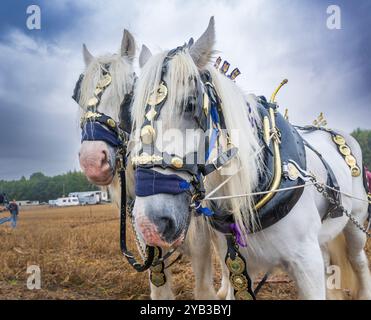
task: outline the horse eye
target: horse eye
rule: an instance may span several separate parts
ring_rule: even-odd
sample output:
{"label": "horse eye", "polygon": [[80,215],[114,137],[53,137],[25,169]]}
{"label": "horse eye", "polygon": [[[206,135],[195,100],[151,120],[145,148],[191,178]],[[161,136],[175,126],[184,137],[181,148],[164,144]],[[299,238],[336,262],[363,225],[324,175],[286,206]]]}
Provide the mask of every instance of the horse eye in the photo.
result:
{"label": "horse eye", "polygon": [[196,101],[195,97],[190,97],[188,100],[184,110],[185,113],[193,113],[195,110]]}

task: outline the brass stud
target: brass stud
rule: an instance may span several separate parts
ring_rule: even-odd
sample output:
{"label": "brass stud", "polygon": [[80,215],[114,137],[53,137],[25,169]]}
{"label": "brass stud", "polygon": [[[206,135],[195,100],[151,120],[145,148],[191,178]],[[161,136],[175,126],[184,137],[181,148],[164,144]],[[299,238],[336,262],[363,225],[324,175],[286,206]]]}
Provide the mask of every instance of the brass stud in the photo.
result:
{"label": "brass stud", "polygon": [[93,107],[97,105],[99,101],[96,97],[93,97],[89,99],[88,102],[88,107]]}
{"label": "brass stud", "polygon": [[350,149],[347,145],[344,144],[339,146],[339,150],[342,155],[347,156],[351,154],[351,150]]}
{"label": "brass stud", "polygon": [[166,97],[168,92],[168,90],[164,83],[162,82],[158,87],[158,88],[150,93],[147,103],[152,106],[160,104]]}
{"label": "brass stud", "polygon": [[344,138],[344,137],[341,136],[341,135],[337,135],[333,137],[334,142],[339,145],[344,145],[346,142]]}
{"label": "brass stud", "polygon": [[351,168],[351,172],[353,177],[357,177],[360,176],[361,172],[360,168],[356,165],[352,167]]}
{"label": "brass stud", "polygon": [[206,116],[207,114],[208,116],[209,102],[209,98],[206,92],[205,94],[204,92],[203,97],[203,110]]}
{"label": "brass stud", "polygon": [[102,88],[98,87],[94,90],[94,95],[97,96],[103,91]]}
{"label": "brass stud", "polygon": [[242,274],[238,274],[240,275],[233,275],[230,277],[231,283],[235,290],[239,290],[238,291],[247,289],[247,285],[248,286],[246,277]]}
{"label": "brass stud", "polygon": [[150,144],[154,141],[156,132],[155,133],[155,129],[150,125],[145,125],[141,130],[141,141],[145,144]]}
{"label": "brass stud", "polygon": [[157,287],[159,287],[165,284],[165,275],[162,273],[158,273],[152,272],[150,276],[151,279],[151,283]]}
{"label": "brass stud", "polygon": [[97,87],[102,88],[102,89],[107,87],[111,83],[112,79],[110,75],[108,74],[104,75],[104,76],[101,80],[100,79],[97,85]]}
{"label": "brass stud", "polygon": [[115,128],[116,126],[116,124],[114,120],[110,118],[107,120],[107,123],[110,127]]}
{"label": "brass stud", "polygon": [[181,158],[177,157],[173,157],[171,160],[171,162],[172,166],[173,166],[178,169],[182,168],[183,164],[183,160]]}
{"label": "brass stud", "polygon": [[288,167],[287,165],[288,171],[288,175],[289,179],[293,181],[298,179],[299,175],[299,172],[295,165],[291,164],[293,163],[288,163]]}
{"label": "brass stud", "polygon": [[236,257],[236,258],[232,260],[229,256],[228,258],[226,264],[231,273],[236,274],[240,274],[244,271],[245,267],[245,263],[244,262],[240,257]]}
{"label": "brass stud", "polygon": [[355,157],[351,155],[347,155],[346,157],[345,155],[345,160],[347,164],[351,167],[357,166],[356,165],[356,161]]}

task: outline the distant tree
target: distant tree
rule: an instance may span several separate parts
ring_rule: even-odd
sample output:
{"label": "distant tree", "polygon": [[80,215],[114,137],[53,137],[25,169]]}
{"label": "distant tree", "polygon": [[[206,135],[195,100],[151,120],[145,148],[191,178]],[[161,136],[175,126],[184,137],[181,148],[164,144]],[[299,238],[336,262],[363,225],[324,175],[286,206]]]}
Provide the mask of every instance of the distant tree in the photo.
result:
{"label": "distant tree", "polygon": [[71,192],[77,192],[94,190],[98,190],[98,187],[90,183],[86,178],[82,172],[75,171],[53,177],[49,177],[40,172],[32,173],[29,179],[23,177],[19,180],[10,181],[0,180],[0,191],[6,193],[10,199],[25,200],[35,200],[43,202],[63,196],[63,188],[66,195]]}
{"label": "distant tree", "polygon": [[368,167],[371,171],[371,130],[366,130],[358,128],[352,132],[352,136],[357,140],[361,147],[363,156],[363,161],[364,165]]}

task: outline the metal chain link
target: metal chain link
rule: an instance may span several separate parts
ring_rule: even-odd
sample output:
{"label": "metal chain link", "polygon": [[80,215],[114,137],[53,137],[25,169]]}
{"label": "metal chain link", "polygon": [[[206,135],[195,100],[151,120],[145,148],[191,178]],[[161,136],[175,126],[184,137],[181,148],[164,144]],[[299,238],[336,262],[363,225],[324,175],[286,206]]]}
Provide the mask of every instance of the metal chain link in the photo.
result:
{"label": "metal chain link", "polygon": [[314,183],[314,185],[319,193],[321,193],[330,204],[335,205],[342,211],[357,228],[364,233],[365,233],[368,238],[371,238],[371,233],[367,230],[369,229],[365,227],[349,212],[348,212],[340,202],[341,201],[337,201],[332,197],[331,197],[327,191],[325,186],[317,181],[315,177],[312,176],[310,180]]}

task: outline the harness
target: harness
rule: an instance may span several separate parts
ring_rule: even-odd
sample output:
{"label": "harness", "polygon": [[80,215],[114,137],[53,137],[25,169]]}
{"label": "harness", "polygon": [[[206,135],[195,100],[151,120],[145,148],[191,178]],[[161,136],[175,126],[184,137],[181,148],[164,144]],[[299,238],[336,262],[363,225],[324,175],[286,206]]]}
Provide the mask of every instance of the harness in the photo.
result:
{"label": "harness", "polygon": [[[223,151],[219,145],[219,139],[222,129],[226,128],[220,102],[214,87],[209,72],[204,72],[201,76],[201,82],[196,79],[191,79],[196,82],[197,94],[193,97],[189,97],[186,107],[193,111],[193,116],[199,126],[204,132],[211,131],[211,136],[206,141],[205,159],[200,163],[197,152],[192,152],[184,156],[180,156],[160,151],[155,147],[156,132],[153,124],[158,120],[168,95],[166,83],[164,79],[168,69],[168,62],[179,52],[184,50],[184,46],[169,51],[163,62],[160,81],[157,90],[151,93],[145,107],[145,116],[140,132],[142,145],[139,155],[132,157],[132,163],[135,169],[136,191],[136,196],[148,196],[160,193],[177,194],[186,192],[192,197],[191,206],[196,208],[197,213],[211,213],[207,208],[203,208],[199,203],[206,196],[202,178],[219,169],[237,155],[238,149],[233,147]],[[176,174],[163,174],[154,170],[155,168],[172,169]],[[218,156],[210,162],[209,159],[211,152],[216,146],[218,150]],[[191,180],[186,180],[179,176],[177,172],[183,172],[191,175]],[[150,186],[147,184],[151,181]]]}

